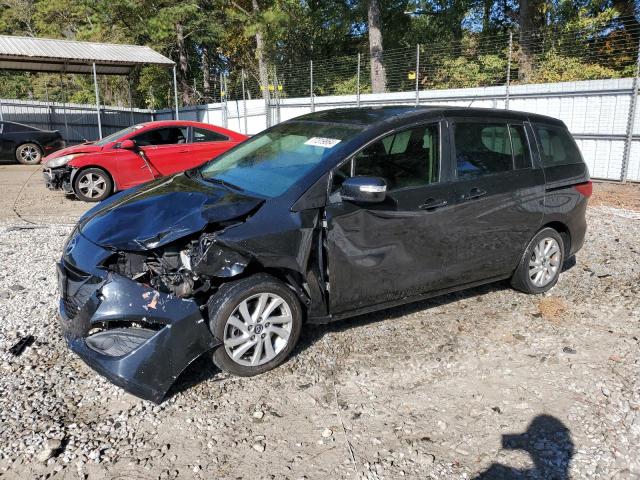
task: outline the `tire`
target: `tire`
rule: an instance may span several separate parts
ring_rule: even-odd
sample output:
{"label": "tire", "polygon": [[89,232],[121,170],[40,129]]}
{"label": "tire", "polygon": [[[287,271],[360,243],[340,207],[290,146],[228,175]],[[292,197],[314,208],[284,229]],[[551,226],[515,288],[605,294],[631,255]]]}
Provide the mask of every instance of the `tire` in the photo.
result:
{"label": "tire", "polygon": [[[298,340],[302,325],[302,310],[297,297],[289,287],[271,275],[265,274],[258,274],[222,285],[216,294],[209,299],[208,304],[209,325],[213,335],[224,343],[213,352],[213,361],[218,368],[231,374],[244,377],[257,375],[268,371],[282,364],[294,348]],[[256,309],[261,306],[262,315],[270,309],[272,300],[277,304],[268,317],[256,321]],[[287,316],[291,318],[289,322],[281,322]],[[283,338],[288,331],[287,340]],[[279,317],[277,323],[272,320]],[[244,311],[243,305],[247,307]]]}
{"label": "tire", "polygon": [[73,183],[73,191],[78,199],[88,202],[98,202],[103,200],[110,196],[113,190],[113,183],[108,173],[100,168],[89,168],[80,171],[76,174]]}
{"label": "tire", "polygon": [[32,143],[25,143],[16,147],[15,157],[18,162],[25,165],[35,165],[40,163],[43,157],[43,152],[39,145]]}
{"label": "tire", "polygon": [[529,294],[540,294],[548,291],[557,283],[564,261],[565,249],[562,236],[553,228],[543,228],[532,239],[526,249],[511,279],[511,283],[514,288]]}

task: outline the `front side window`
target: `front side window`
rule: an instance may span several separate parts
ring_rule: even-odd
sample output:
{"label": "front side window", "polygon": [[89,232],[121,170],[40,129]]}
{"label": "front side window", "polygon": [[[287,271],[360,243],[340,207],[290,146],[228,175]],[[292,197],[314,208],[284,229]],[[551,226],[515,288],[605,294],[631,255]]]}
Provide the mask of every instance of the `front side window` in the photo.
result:
{"label": "front side window", "polygon": [[200,128],[193,128],[193,142],[196,143],[209,142],[213,142],[228,141],[229,139],[225,136],[221,134],[211,130]]}
{"label": "front side window", "polygon": [[582,163],[582,158],[578,148],[575,142],[566,128],[551,126],[547,126],[535,125],[535,129],[541,149],[542,163],[544,167],[548,167],[571,164]]}
{"label": "front side window", "polygon": [[437,124],[422,126],[389,135],[381,140],[369,145],[354,157],[354,176],[371,176],[385,178],[388,190],[425,185],[438,181],[440,157],[439,138],[439,129]]}
{"label": "front side window", "polygon": [[512,148],[507,124],[469,123],[460,122],[454,125],[457,171],[458,178],[470,178],[513,170]]}
{"label": "front side window", "polygon": [[253,137],[218,158],[213,162],[205,164],[199,171],[205,180],[224,182],[233,185],[245,191],[269,198],[281,195],[313,169],[321,164],[340,144],[361,132],[363,127],[357,126],[319,122],[286,122]]}
{"label": "front side window", "polygon": [[167,127],[150,130],[142,133],[133,138],[137,145],[142,147],[147,146],[169,145],[186,143],[188,136],[188,127]]}

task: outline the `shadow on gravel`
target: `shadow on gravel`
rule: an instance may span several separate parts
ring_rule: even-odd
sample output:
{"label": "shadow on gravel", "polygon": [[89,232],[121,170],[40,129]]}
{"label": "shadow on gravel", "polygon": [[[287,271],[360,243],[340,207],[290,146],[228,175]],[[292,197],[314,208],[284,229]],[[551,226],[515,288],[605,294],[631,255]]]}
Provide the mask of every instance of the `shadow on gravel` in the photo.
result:
{"label": "shadow on gravel", "polygon": [[[292,357],[299,354],[321,339],[327,333],[344,331],[355,327],[389,319],[398,318],[418,312],[469,298],[477,297],[478,301],[482,301],[482,296],[492,292],[510,288],[508,281],[501,281],[476,287],[470,289],[443,295],[417,302],[399,306],[323,325],[306,325],[303,329],[297,345],[291,355]],[[222,373],[213,363],[208,354],[204,354],[189,365],[178,378],[169,391],[163,401],[200,383],[213,378]],[[575,257],[570,257],[563,265],[563,272],[572,268],[576,265]]]}
{"label": "shadow on gravel", "polygon": [[519,469],[496,463],[492,464],[488,469],[476,476],[472,480],[502,480],[531,479],[568,480],[570,463],[574,452],[574,446],[569,429],[557,418],[547,415],[536,416],[524,433],[502,435],[502,448],[506,450],[522,450],[528,453],[532,459],[534,466],[529,469]]}
{"label": "shadow on gravel", "polygon": [[169,390],[162,402],[165,402],[172,397],[197,385],[200,383],[218,376],[222,379],[223,377],[219,375],[221,372],[212,362],[210,354],[205,353],[192,362],[180,375]]}
{"label": "shadow on gravel", "polygon": [[508,282],[502,281],[439,296],[428,299],[362,315],[322,325],[307,325],[303,328],[298,345],[293,351],[292,356],[297,355],[318,341],[327,333],[344,331],[352,328],[390,319],[398,318],[432,308],[445,305],[469,298],[477,297],[478,301],[482,301],[482,296],[492,292],[509,288]]}
{"label": "shadow on gravel", "polygon": [[[302,332],[298,344],[290,356],[295,356],[321,339],[323,335],[329,332],[339,332],[355,327],[387,319],[400,317],[423,310],[446,304],[471,297],[478,297],[493,291],[508,288],[504,282],[494,283],[463,291],[449,294],[415,303],[400,306],[348,319],[325,325],[306,325]],[[209,354],[204,354],[189,365],[182,373],[174,383],[163,400],[163,402],[176,395],[191,388],[200,383],[217,377],[221,379],[226,378],[212,362]]]}

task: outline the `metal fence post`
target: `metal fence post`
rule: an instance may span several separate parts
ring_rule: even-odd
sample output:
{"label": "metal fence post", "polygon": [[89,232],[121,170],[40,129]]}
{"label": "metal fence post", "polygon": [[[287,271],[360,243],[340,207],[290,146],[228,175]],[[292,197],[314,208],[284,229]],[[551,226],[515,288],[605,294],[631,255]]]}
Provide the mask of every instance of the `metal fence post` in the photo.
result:
{"label": "metal fence post", "polygon": [[61,72],[60,77],[60,84],[62,96],[63,104],[63,114],[65,129],[65,140],[69,142],[69,132],[67,116],[67,109],[66,100],[65,87],[63,81],[63,75]]}
{"label": "metal fence post", "polygon": [[244,128],[244,134],[246,135],[248,131],[247,123],[247,106],[246,102],[245,83],[245,72],[243,68],[241,71],[242,97],[243,99],[243,106]]}
{"label": "metal fence post", "polygon": [[279,83],[278,80],[277,71],[277,67],[274,66],[274,95],[276,106],[276,124],[280,123],[281,114],[280,109]]}
{"label": "metal fence post", "polygon": [[128,94],[129,105],[130,115],[130,119],[131,125],[135,125],[134,119],[133,108],[133,104],[131,88],[131,79],[130,75],[127,76]]}
{"label": "metal fence post", "polygon": [[175,111],[175,120],[179,120],[178,96],[177,83],[177,78],[176,67],[174,64],[173,69],[173,83],[174,89]]}
{"label": "metal fence post", "polygon": [[508,53],[507,76],[506,80],[505,103],[505,109],[509,109],[510,85],[511,68],[512,54],[513,39],[512,32],[509,32],[509,42]]}
{"label": "metal fence post", "polygon": [[313,72],[313,60],[310,60],[310,100],[311,112],[315,111],[314,91]]}
{"label": "metal fence post", "polygon": [[361,55],[362,54],[358,53],[357,62],[357,81],[356,86],[357,90],[356,94],[357,96],[357,106],[359,109],[360,105],[360,82],[361,62]]}
{"label": "metal fence post", "polygon": [[226,128],[227,126],[227,116],[226,99],[226,95],[224,77],[221,72],[219,77],[220,83],[220,95],[221,113],[223,126]]}
{"label": "metal fence post", "polygon": [[225,99],[225,104],[224,102],[225,110],[225,116],[226,120],[225,123],[225,127],[229,127],[229,116],[228,100],[229,96],[228,91],[228,73],[222,78],[224,79]]}
{"label": "metal fence post", "polygon": [[419,93],[419,80],[420,58],[420,46],[421,45],[417,44],[416,49],[416,71],[415,86],[416,102],[416,106],[418,106],[420,102]]}
{"label": "metal fence post", "polygon": [[623,156],[620,179],[622,183],[626,183],[631,152],[635,125],[635,120],[637,104],[637,100],[640,86],[640,42],[639,40],[636,64],[636,68],[631,91],[631,96],[629,109],[629,113],[626,130],[626,139]]}
{"label": "metal fence post", "polygon": [[94,85],[96,104],[97,119],[98,123],[98,128],[99,138],[101,139],[103,138],[101,120],[100,109],[99,86],[98,88],[97,77],[96,66],[95,62],[92,64],[93,68],[93,73]]}
{"label": "metal fence post", "polygon": [[271,125],[271,109],[269,88],[269,80],[268,65],[265,65],[266,75],[262,75],[262,70],[259,69],[260,73],[260,82],[262,85],[263,96],[265,104],[265,114],[266,126],[268,129]]}

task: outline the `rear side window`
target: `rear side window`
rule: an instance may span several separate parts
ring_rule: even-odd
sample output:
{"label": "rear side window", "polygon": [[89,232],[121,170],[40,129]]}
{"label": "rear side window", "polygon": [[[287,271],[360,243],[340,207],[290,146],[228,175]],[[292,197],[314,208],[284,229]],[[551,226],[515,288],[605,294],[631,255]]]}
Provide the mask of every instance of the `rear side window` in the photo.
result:
{"label": "rear side window", "polygon": [[211,130],[199,128],[193,128],[193,142],[196,143],[207,142],[211,142],[228,141],[229,139],[225,136],[221,134]]}
{"label": "rear side window", "polygon": [[510,171],[516,169],[523,169],[531,167],[531,157],[526,135],[523,125],[516,124],[459,122],[454,124],[457,171],[458,178],[470,178]]}
{"label": "rear side window", "polygon": [[462,122],[454,124],[457,171],[459,178],[470,178],[513,170],[512,149],[509,134],[508,124],[467,123]]}
{"label": "rear side window", "polygon": [[548,167],[571,164],[582,163],[582,158],[578,148],[575,142],[566,128],[553,126],[534,125],[534,127],[540,146],[542,162],[544,167]]}

